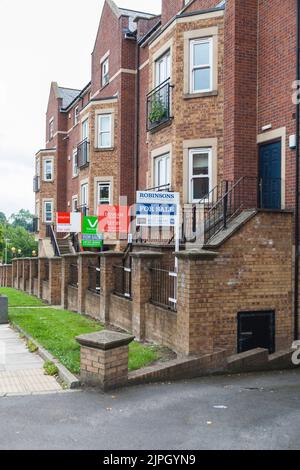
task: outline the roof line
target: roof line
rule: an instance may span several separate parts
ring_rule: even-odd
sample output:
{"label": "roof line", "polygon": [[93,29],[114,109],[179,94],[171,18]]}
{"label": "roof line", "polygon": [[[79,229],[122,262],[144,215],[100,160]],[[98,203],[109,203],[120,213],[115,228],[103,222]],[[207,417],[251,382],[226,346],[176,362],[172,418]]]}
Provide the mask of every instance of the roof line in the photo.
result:
{"label": "roof line", "polygon": [[[119,10],[126,10],[131,12],[140,14],[147,15],[154,17],[158,15],[156,14],[147,12],[136,10],[131,9],[122,7],[118,7]],[[126,16],[125,14],[124,16]]]}
{"label": "roof line", "polygon": [[61,108],[61,111],[67,111],[81,98],[83,94],[91,85],[91,81],[81,90],[76,90],[74,91],[79,91],[79,93],[77,97],[73,99],[73,101],[65,108]]}

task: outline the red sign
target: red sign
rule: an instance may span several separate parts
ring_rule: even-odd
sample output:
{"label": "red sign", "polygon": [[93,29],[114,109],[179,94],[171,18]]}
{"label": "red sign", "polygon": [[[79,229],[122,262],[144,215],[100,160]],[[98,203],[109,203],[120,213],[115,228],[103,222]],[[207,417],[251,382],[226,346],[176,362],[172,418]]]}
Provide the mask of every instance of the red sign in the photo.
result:
{"label": "red sign", "polygon": [[57,213],[57,224],[70,224],[71,222],[71,213],[67,213],[60,212],[62,213]]}
{"label": "red sign", "polygon": [[122,233],[127,234],[128,232],[130,220],[129,215],[129,210],[128,206],[118,206],[102,205],[98,207],[98,215],[99,219],[98,230],[101,233]]}
{"label": "red sign", "polygon": [[70,213],[66,212],[61,212],[57,213],[57,224],[56,229],[57,233],[81,233],[81,213],[74,212]]}

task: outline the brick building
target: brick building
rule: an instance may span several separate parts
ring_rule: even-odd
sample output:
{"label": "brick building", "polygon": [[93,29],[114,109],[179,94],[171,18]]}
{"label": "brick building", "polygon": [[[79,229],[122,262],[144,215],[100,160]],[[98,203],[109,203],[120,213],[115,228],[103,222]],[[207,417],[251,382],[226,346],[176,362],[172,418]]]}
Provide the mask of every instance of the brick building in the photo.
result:
{"label": "brick building", "polygon": [[[186,292],[185,278],[201,279],[201,298],[205,298],[205,306],[201,305],[207,336],[201,329],[198,292],[194,295],[195,309],[191,308],[187,331],[192,342],[178,333],[179,324],[184,331],[185,317],[171,317],[166,329],[158,313],[148,306],[145,313],[152,321],[145,325],[146,337],[166,344],[185,352],[212,349],[211,343],[223,348],[230,343],[230,352],[234,352],[237,329],[237,314],[268,312],[268,321],[275,323],[273,313],[279,311],[280,323],[273,327],[280,347],[287,347],[293,338],[292,219],[286,215],[294,206],[296,121],[292,93],[292,84],[296,77],[296,0],[260,0],[162,0],[161,16],[119,8],[112,0],[106,0],[104,6],[92,55],[91,82],[82,90],[69,90],[52,82],[46,118],[46,146],[36,154],[34,185],[36,196],[36,229],[40,244],[40,256],[50,256],[54,254],[51,238],[55,237],[55,212],[60,211],[81,211],[95,216],[100,204],[119,204],[119,197],[126,196],[130,205],[135,202],[135,190],[152,188],[180,192],[182,212],[182,250],[196,246],[198,224],[202,221],[205,248],[218,250],[217,260],[195,262],[182,279],[182,296]],[[270,286],[268,277],[274,274],[273,282],[280,282],[287,290],[284,302]],[[144,242],[143,247],[153,251],[161,248],[141,231],[139,239],[150,243],[150,248]],[[222,281],[218,276],[223,269],[224,275],[221,299],[229,305],[225,309],[216,297]],[[273,274],[263,271],[268,259],[275,266]],[[272,238],[272,230],[283,231],[284,225],[289,234]],[[116,317],[122,310],[120,300],[113,299],[118,306],[110,315]],[[170,251],[164,250],[165,260],[171,261]],[[130,309],[126,303],[127,328]],[[284,267],[282,273],[277,263],[278,259]],[[125,326],[117,317],[114,323]],[[171,236],[167,243],[172,247],[173,240]],[[219,312],[213,319],[212,310]],[[110,248],[118,244],[109,241]],[[53,224],[54,233],[48,233]],[[208,283],[209,271],[213,277]]]}

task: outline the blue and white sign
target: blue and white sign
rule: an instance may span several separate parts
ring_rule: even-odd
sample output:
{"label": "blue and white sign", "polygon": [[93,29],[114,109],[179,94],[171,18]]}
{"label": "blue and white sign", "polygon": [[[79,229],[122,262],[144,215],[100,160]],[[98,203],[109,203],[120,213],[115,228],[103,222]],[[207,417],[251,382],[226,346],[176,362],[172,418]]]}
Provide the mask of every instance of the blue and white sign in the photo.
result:
{"label": "blue and white sign", "polygon": [[179,198],[179,193],[163,192],[154,192],[138,191],[137,194],[136,217],[136,226],[155,227],[176,227],[177,221]]}

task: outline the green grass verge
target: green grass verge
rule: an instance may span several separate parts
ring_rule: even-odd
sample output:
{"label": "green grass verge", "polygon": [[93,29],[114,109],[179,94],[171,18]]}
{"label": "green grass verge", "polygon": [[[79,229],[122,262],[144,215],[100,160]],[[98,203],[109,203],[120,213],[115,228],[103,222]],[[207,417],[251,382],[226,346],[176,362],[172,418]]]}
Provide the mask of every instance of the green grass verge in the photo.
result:
{"label": "green grass verge", "polygon": [[16,290],[12,288],[0,288],[0,294],[4,295],[8,297],[9,306],[11,307],[26,306],[41,306],[45,304],[41,301],[41,300],[37,298],[20,291]]}
{"label": "green grass verge", "polygon": [[[70,311],[51,308],[28,308],[24,309],[11,307],[9,310],[9,317],[11,322],[19,326],[48,351],[73,373],[78,374],[80,371],[80,347],[74,338],[82,334],[100,331],[104,328],[100,323]],[[151,346],[147,346],[137,342],[132,342],[129,347],[129,370],[131,371],[139,369],[150,364],[159,358],[159,353],[158,348]],[[19,292],[12,289],[4,295],[8,295],[11,304],[16,300],[13,300]],[[28,296],[34,301],[34,297]],[[29,298],[25,300],[29,303]]]}

